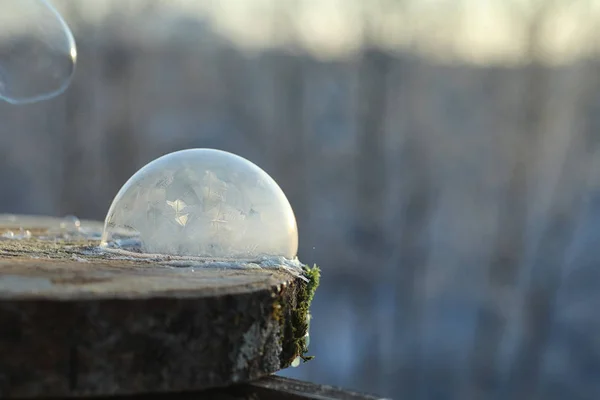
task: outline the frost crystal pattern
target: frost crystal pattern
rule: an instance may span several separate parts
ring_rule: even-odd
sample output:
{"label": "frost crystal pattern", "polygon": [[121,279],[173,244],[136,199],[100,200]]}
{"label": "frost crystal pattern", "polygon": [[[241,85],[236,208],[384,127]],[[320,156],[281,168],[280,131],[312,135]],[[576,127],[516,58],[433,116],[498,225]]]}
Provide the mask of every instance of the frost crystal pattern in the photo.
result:
{"label": "frost crystal pattern", "polygon": [[281,256],[292,259],[296,256],[298,245],[297,227],[292,208],[282,190],[268,174],[251,162],[234,154],[214,149],[189,149],[165,155],[147,164],[129,179],[117,194],[106,217],[101,245],[108,246],[119,238],[137,238],[142,252],[172,255],[240,259],[268,256]]}

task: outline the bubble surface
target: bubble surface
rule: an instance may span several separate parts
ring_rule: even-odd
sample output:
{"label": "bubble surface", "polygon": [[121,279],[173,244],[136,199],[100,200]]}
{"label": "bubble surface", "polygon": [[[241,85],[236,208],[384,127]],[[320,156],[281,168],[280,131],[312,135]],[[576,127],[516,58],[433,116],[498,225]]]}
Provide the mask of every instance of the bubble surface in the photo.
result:
{"label": "bubble surface", "polygon": [[297,225],[293,211],[284,193],[273,179],[259,167],[242,157],[223,151],[212,149],[189,149],[168,154],[149,163],[133,175],[119,191],[110,207],[105,222],[101,246],[113,246],[124,238],[138,238],[141,252],[147,253],[215,258],[242,259],[269,256],[280,256],[291,259],[296,256],[298,245]]}
{"label": "bubble surface", "polygon": [[75,216],[71,215],[68,215],[64,217],[60,223],[60,228],[68,231],[75,232],[79,231],[81,227],[81,223],[79,219]]}
{"label": "bubble surface", "polygon": [[13,104],[24,104],[48,99],[64,92],[70,83],[74,73],[77,55],[75,42],[71,31],[59,13],[45,0],[0,0],[0,99]]}

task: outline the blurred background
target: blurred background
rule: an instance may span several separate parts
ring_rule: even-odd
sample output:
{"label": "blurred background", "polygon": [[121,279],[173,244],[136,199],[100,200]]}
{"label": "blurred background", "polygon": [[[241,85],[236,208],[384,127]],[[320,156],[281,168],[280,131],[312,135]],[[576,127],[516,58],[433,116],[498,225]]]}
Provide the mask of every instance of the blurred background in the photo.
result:
{"label": "blurred background", "polygon": [[316,359],[282,375],[405,399],[600,399],[600,272],[596,260],[600,260],[600,0],[99,0],[91,1],[57,0],[53,2],[71,27],[78,45],[78,64],[74,80],[65,95],[31,105],[0,104],[0,212],[54,215],[102,220],[117,190],[140,167],[164,153],[191,147],[213,147],[237,153],[261,166],[280,184],[295,209],[300,231],[300,261],[322,267],[322,284],[314,301],[310,351]]}

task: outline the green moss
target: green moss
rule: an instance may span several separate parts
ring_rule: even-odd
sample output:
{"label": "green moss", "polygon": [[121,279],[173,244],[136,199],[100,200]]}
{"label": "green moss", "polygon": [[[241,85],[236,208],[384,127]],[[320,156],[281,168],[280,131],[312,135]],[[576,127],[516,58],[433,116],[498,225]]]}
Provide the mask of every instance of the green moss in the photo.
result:
{"label": "green moss", "polygon": [[280,301],[276,300],[273,304],[272,317],[279,323],[283,322],[284,316],[284,309]]}
{"label": "green moss", "polygon": [[[281,360],[283,367],[288,367],[296,357],[301,357],[305,362],[315,357],[305,355],[308,351],[306,336],[309,327],[308,320],[310,306],[320,281],[320,270],[315,264],[313,267],[303,266],[304,274],[308,280],[308,282],[297,280],[296,305],[285,311],[285,315],[289,315],[289,319],[287,322],[282,319],[279,320],[282,325],[283,337],[283,348]],[[278,301],[274,302],[281,305]]]}

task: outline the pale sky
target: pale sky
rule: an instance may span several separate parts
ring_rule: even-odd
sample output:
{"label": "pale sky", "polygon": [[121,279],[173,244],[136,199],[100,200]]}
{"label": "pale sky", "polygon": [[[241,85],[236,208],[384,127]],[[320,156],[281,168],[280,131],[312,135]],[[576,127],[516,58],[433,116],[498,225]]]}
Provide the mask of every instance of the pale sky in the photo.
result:
{"label": "pale sky", "polygon": [[[542,43],[545,59],[552,63],[568,62],[595,47],[600,24],[600,0],[169,0],[152,0],[174,10],[183,10],[188,14],[209,18],[217,31],[242,46],[251,48],[275,46],[290,38],[296,43],[325,58],[345,55],[360,47],[365,8],[376,23],[380,40],[388,46],[395,48],[408,46],[441,60],[459,60],[477,63],[512,63],[524,60],[526,30],[532,17],[533,3],[554,3],[543,25]],[[114,7],[135,13],[137,8],[148,4],[148,0],[92,0],[78,3],[83,9],[83,16],[91,22],[99,22]],[[76,0],[53,0],[57,7],[69,21],[68,3]],[[389,5],[377,13],[377,4]]]}

